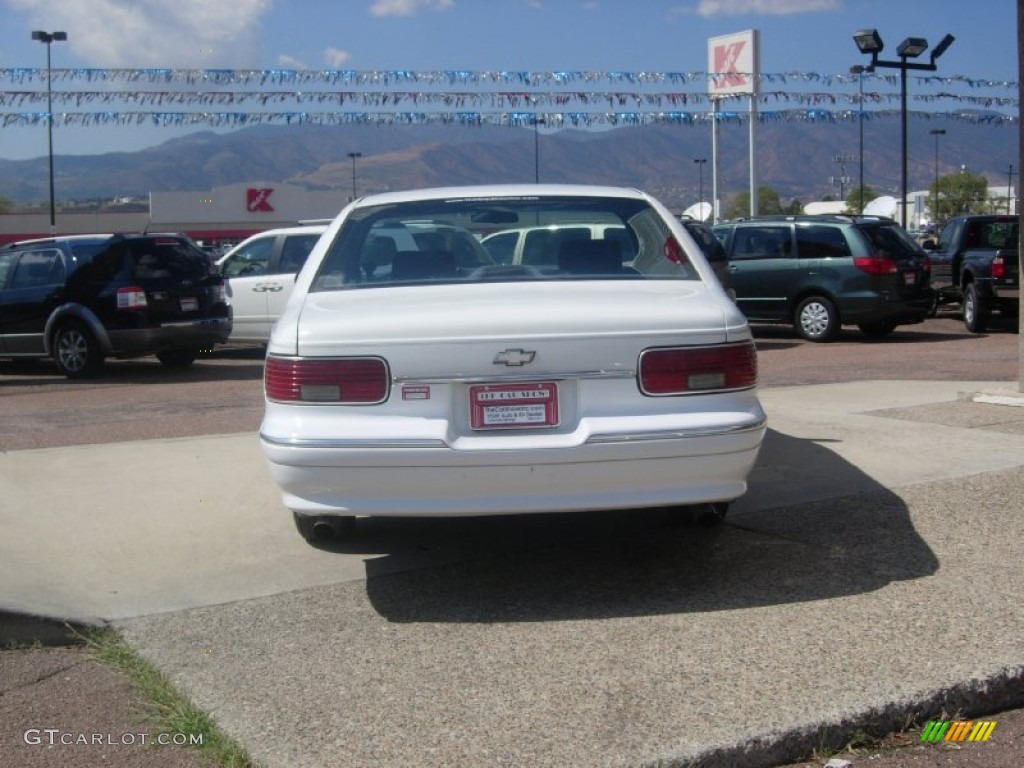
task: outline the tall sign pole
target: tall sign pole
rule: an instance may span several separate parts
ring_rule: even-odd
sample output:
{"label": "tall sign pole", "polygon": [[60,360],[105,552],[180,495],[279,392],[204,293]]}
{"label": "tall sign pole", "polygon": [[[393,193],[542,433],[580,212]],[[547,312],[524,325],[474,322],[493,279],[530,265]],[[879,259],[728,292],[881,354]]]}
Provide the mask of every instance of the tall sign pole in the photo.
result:
{"label": "tall sign pole", "polygon": [[[1024,0],[1017,0],[1018,49],[1018,87],[1019,99],[1024,97]],[[1018,331],[1018,338],[1019,391],[1024,393],[1024,302],[1018,301],[1019,320]],[[1019,123],[1018,162],[1018,167],[1024,170],[1024,127],[1024,123]],[[1024,260],[1021,256],[1021,247],[1018,243],[1018,261],[1020,266],[1024,268]],[[1018,273],[1024,276],[1024,269]],[[1024,180],[1024,173],[1019,178]]]}
{"label": "tall sign pole", "polygon": [[[709,64],[709,95],[716,110],[714,125],[717,129],[717,108],[722,97],[729,95],[749,95],[749,160],[750,216],[756,216],[759,210],[756,155],[756,128],[758,121],[757,101],[759,88],[760,68],[759,30],[748,30],[743,32],[710,38],[708,50]],[[717,207],[717,180],[718,156],[717,144],[714,148],[713,169],[714,173],[715,203]]]}

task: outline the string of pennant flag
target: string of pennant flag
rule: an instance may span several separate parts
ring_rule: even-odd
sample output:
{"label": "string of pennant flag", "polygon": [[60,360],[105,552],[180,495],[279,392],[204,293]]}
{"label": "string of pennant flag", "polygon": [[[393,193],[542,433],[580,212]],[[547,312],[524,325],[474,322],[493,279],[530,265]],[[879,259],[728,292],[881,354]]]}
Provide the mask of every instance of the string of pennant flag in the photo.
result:
{"label": "string of pennant flag", "polygon": [[[746,94],[710,94],[705,91],[664,90],[694,83],[712,84],[718,73],[553,71],[535,72],[296,70],[154,69],[54,69],[48,82],[46,68],[0,68],[0,111],[0,127],[33,125],[51,120],[49,112],[34,107],[49,99],[54,104],[52,125],[80,126],[153,124],[162,126],[203,125],[216,127],[264,124],[413,124],[424,123],[491,124],[553,128],[660,123],[697,125],[712,121],[741,123],[750,119],[750,113],[726,108],[750,97]],[[797,105],[805,108],[762,109],[755,114],[758,122],[789,121],[809,122],[886,119],[899,116],[901,111],[881,108],[900,99],[899,92],[863,91],[864,82],[894,84],[898,79],[877,73],[832,75],[792,72],[756,75],[760,83],[826,87],[858,85],[857,92],[782,89],[758,90],[758,105]],[[909,110],[909,116],[993,124],[1016,123],[1019,98],[997,92],[1018,88],[1015,82],[972,79],[955,75],[918,77],[918,87],[941,90],[911,95],[913,102],[932,105],[943,101],[946,110]],[[170,90],[133,90],[122,86],[159,83],[192,86]],[[281,87],[312,85],[345,86],[350,90],[285,90]],[[95,85],[91,90],[52,89],[53,84],[72,85],[82,82]],[[216,110],[247,105],[263,107],[264,111]],[[305,110],[302,105],[339,108],[335,111]],[[711,111],[679,109],[711,104]],[[51,88],[23,88],[27,85],[47,85]],[[4,82],[21,88],[1,89]],[[280,104],[291,108],[265,111]],[[78,111],[93,106],[104,108],[93,111]],[[519,89],[497,89],[498,84]]]}

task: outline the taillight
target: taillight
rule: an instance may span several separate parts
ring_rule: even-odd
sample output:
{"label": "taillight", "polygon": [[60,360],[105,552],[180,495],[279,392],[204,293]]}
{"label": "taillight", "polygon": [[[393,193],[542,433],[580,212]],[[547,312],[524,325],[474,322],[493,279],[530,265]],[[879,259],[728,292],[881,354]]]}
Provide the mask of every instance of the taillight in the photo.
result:
{"label": "taillight", "polygon": [[352,404],[370,404],[383,402],[387,398],[389,386],[388,369],[385,361],[380,358],[353,358],[319,359],[285,358],[270,356],[266,362],[264,379],[266,396],[269,400],[283,402],[331,403]]}
{"label": "taillight", "polygon": [[923,257],[922,270],[925,272],[930,272],[932,267],[930,257],[926,256]]}
{"label": "taillight", "polygon": [[868,274],[875,275],[884,275],[895,274],[897,271],[895,260],[876,254],[866,257],[855,257],[853,261],[855,266],[859,269]]}
{"label": "taillight", "polygon": [[135,286],[124,287],[118,288],[116,294],[116,305],[118,310],[135,310],[148,308],[148,304],[145,291],[142,287]]}
{"label": "taillight", "polygon": [[226,286],[222,283],[213,287],[213,303],[227,303]]}
{"label": "taillight", "polygon": [[747,389],[757,385],[757,359],[753,342],[746,343],[706,347],[684,347],[647,350],[641,355],[639,369],[639,385],[642,392],[648,395],[679,395],[713,391]]}
{"label": "taillight", "polygon": [[1000,255],[996,255],[991,262],[991,277],[997,280],[1005,278],[1006,275],[1004,258]]}

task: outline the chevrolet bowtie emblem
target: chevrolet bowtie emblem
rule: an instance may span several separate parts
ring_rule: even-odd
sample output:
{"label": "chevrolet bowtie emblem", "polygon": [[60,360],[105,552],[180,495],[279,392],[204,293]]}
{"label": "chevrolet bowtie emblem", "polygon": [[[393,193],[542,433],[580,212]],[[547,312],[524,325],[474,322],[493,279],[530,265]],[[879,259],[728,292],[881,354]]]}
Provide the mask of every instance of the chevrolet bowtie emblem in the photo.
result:
{"label": "chevrolet bowtie emblem", "polygon": [[492,364],[503,364],[507,366],[522,366],[532,362],[536,355],[536,351],[529,351],[521,349],[506,349],[496,354]]}

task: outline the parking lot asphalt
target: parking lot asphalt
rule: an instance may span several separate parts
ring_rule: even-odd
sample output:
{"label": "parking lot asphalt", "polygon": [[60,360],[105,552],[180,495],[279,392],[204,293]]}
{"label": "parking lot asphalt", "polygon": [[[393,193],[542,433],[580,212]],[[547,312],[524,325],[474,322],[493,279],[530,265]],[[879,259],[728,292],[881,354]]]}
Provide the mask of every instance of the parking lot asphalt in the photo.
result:
{"label": "parking lot asphalt", "polygon": [[1024,411],[1015,385],[1004,382],[867,381],[761,390],[771,428],[746,494],[720,528],[706,532],[662,511],[508,518],[362,521],[357,538],[332,548],[311,548],[299,538],[268,477],[253,434],[16,451],[0,455],[0,609],[115,625],[135,647],[266,766],[509,766],[774,765],[865,729],[892,730],[916,719],[969,717],[1024,704],[1024,566],[1018,552],[1024,526]]}

